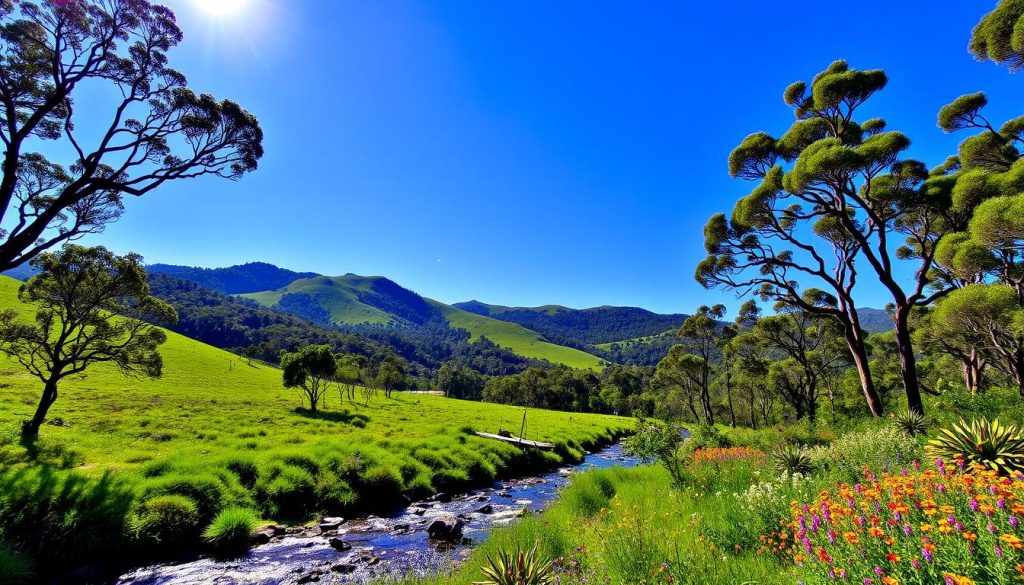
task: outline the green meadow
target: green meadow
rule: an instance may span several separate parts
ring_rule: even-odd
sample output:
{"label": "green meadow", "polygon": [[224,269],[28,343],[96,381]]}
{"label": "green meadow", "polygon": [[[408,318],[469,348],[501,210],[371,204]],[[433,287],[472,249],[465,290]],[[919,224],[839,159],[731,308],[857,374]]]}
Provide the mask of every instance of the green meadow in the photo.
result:
{"label": "green meadow", "polygon": [[[63,486],[113,481],[125,495],[123,504],[98,514],[125,516],[103,521],[124,528],[124,534],[105,534],[101,543],[109,548],[122,537],[134,542],[145,537],[127,530],[137,505],[155,497],[182,496],[196,503],[198,514],[194,537],[220,510],[232,506],[251,508],[267,520],[303,522],[319,513],[348,514],[385,508],[440,491],[457,491],[484,484],[506,474],[523,473],[577,459],[588,449],[607,443],[633,425],[628,418],[535,410],[528,412],[528,437],[557,444],[551,452],[525,452],[514,446],[473,436],[475,430],[495,432],[501,427],[519,430],[522,408],[420,395],[398,394],[388,401],[382,394],[347,402],[332,392],[325,411],[315,418],[301,408],[298,394],[282,387],[280,371],[172,333],[163,348],[164,374],[159,380],[129,379],[102,364],[65,383],[36,444],[27,448],[17,441],[18,423],[33,412],[40,386],[9,359],[0,359],[0,481],[11,498],[0,504],[1,517],[21,501],[25,508],[48,510],[44,523],[60,517],[62,537],[79,540],[77,517],[89,517],[78,507],[100,505],[106,496],[87,502],[58,498]],[[73,546],[48,546],[52,527],[24,530],[26,518],[8,517],[19,524],[24,539],[40,538],[40,542],[19,543],[22,550],[34,550],[48,561],[46,550],[60,550],[59,563],[77,562],[84,552]],[[0,307],[27,310],[16,298],[18,282],[5,278],[0,279]],[[24,498],[49,498],[47,488],[55,491],[45,505]]]}

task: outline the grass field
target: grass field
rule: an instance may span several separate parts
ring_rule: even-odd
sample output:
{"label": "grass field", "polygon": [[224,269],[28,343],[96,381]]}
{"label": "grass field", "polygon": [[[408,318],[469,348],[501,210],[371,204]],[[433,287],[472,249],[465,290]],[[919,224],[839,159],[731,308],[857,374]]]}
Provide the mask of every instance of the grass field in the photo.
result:
{"label": "grass field", "polygon": [[[9,359],[0,359],[0,515],[12,513],[5,506],[21,505],[15,493],[37,498],[40,473],[82,475],[96,482],[109,471],[124,484],[136,503],[164,493],[195,499],[203,524],[223,507],[239,505],[256,510],[265,519],[302,521],[320,512],[343,514],[391,506],[406,496],[417,498],[439,491],[457,491],[488,482],[501,475],[529,471],[581,457],[583,449],[605,443],[631,426],[631,420],[616,417],[533,410],[529,412],[530,438],[557,443],[551,452],[524,452],[512,445],[473,436],[473,430],[496,431],[499,427],[518,428],[524,411],[519,408],[421,395],[372,396],[368,403],[342,401],[338,394],[329,396],[326,411],[314,418],[301,408],[298,394],[282,387],[280,371],[172,333],[163,349],[164,376],[158,380],[126,379],[108,367],[96,366],[83,377],[66,381],[36,444],[29,449],[17,442],[18,423],[32,414],[40,386]],[[33,528],[25,534],[38,536],[40,554],[63,553],[64,539],[83,542],[77,528],[62,523],[82,516],[77,499],[60,514],[48,512],[44,518],[61,520],[61,528]],[[16,300],[17,281],[0,277],[0,307],[26,309]],[[0,545],[29,520],[0,519]],[[116,550],[116,536],[107,534],[104,550]]]}
{"label": "grass field", "polygon": [[282,289],[240,295],[269,307],[275,306],[285,293],[307,294],[313,297],[329,313],[331,321],[337,324],[388,324],[396,321],[390,314],[360,301],[358,297],[359,292],[372,293],[372,284],[379,277],[365,277],[353,275],[346,275],[337,277],[328,277],[322,276],[297,280]]}
{"label": "grass field", "polygon": [[545,359],[553,363],[561,364],[580,369],[600,370],[602,367],[600,358],[580,350],[551,343],[539,334],[520,325],[470,313],[432,300],[438,309],[442,311],[451,326],[469,331],[473,342],[483,335],[498,345],[506,348],[521,356],[539,359]]}

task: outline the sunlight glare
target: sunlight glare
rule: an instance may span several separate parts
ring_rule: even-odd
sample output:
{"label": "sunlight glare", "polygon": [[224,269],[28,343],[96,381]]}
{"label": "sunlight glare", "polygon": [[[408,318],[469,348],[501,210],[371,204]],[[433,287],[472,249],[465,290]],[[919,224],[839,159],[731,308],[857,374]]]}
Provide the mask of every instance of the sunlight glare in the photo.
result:
{"label": "sunlight glare", "polygon": [[193,0],[202,11],[211,16],[218,17],[225,17],[237,15],[249,4],[249,0]]}

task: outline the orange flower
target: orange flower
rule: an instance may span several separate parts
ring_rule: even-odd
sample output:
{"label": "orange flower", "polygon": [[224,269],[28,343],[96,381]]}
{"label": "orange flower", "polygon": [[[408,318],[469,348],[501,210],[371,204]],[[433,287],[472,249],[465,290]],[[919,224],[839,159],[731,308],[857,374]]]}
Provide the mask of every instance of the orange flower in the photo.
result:
{"label": "orange flower", "polygon": [[900,556],[894,553],[887,553],[886,556],[887,560],[892,563],[896,563],[900,562],[901,558]]}
{"label": "orange flower", "polygon": [[855,545],[860,543],[860,538],[853,532],[849,531],[844,533],[844,538],[849,544],[853,544]]}
{"label": "orange flower", "polygon": [[1003,542],[1012,548],[1016,550],[1021,550],[1024,546],[1024,542],[1021,541],[1021,539],[1011,534],[1003,534],[999,537]]}
{"label": "orange flower", "polygon": [[962,533],[962,537],[966,540],[972,542],[976,541],[978,537],[975,533],[969,531],[965,531],[967,532]]}

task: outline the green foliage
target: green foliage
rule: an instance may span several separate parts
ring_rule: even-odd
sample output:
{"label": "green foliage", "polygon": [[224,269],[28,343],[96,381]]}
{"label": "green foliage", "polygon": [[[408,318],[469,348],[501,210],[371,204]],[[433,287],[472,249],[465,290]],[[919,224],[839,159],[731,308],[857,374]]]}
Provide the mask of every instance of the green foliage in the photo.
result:
{"label": "green foliage", "polygon": [[805,447],[801,445],[788,444],[784,444],[777,447],[771,454],[771,458],[774,465],[779,472],[791,475],[795,474],[808,475],[814,471],[815,467],[814,463]]}
{"label": "green foliage", "polygon": [[997,63],[1008,66],[1011,71],[1018,71],[1024,68],[1024,0],[1001,0],[993,11],[984,16],[973,31],[969,47],[972,54],[979,59],[989,59]]}
{"label": "green foliage", "polygon": [[626,452],[648,462],[658,461],[670,474],[674,482],[678,485],[684,485],[686,481],[686,464],[689,458],[683,447],[686,440],[684,433],[686,429],[675,423],[665,423],[643,419],[639,419],[634,434],[623,440],[623,447]]}
{"label": "green foliage", "polygon": [[815,467],[831,472],[839,481],[854,482],[861,478],[865,466],[872,469],[894,472],[910,466],[921,457],[922,451],[918,441],[890,425],[872,425],[863,429],[843,434],[828,446],[821,446],[810,449],[808,455]]}
{"label": "green foliage", "polygon": [[928,426],[923,414],[912,411],[908,409],[904,409],[896,412],[893,416],[893,422],[898,429],[909,437],[915,437],[924,434]]}
{"label": "green foliage", "polygon": [[222,481],[212,473],[208,472],[204,474],[193,474],[177,473],[159,477],[147,483],[144,488],[144,497],[147,499],[158,496],[180,496],[188,499],[196,508],[199,522],[204,523],[209,521],[225,504],[225,487]]}
{"label": "green foliage", "polygon": [[1024,440],[1016,425],[1002,425],[999,420],[977,419],[969,423],[963,420],[949,427],[940,429],[938,437],[929,441],[926,448],[930,456],[950,462],[961,459],[968,464],[979,464],[989,469],[994,470],[1005,476],[1010,476],[1024,471]]}
{"label": "green foliage", "polygon": [[200,526],[199,510],[194,501],[183,495],[159,495],[146,500],[139,505],[131,520],[131,529],[136,539],[166,547],[171,550],[192,540],[198,533]]}
{"label": "green foliage", "polygon": [[978,117],[981,111],[988,103],[986,95],[982,92],[962,96],[940,109],[938,116],[938,126],[947,133],[975,126],[980,124]]}
{"label": "green foliage", "polygon": [[256,513],[250,509],[232,506],[221,510],[213,520],[202,533],[203,538],[206,542],[219,556],[231,556],[244,553],[248,548],[252,534],[256,527],[259,519]]}
{"label": "green foliage", "polygon": [[730,438],[714,425],[703,424],[699,424],[690,428],[691,435],[690,439],[694,449],[699,448],[708,448],[729,447],[733,444]]}
{"label": "green foliage", "polygon": [[304,347],[295,352],[282,354],[281,361],[284,386],[288,388],[299,388],[304,392],[311,411],[315,412],[323,399],[331,381],[335,375],[337,366],[331,347],[327,345],[315,345]]}
{"label": "green foliage", "polygon": [[486,566],[481,567],[481,571],[488,580],[474,583],[474,585],[547,585],[554,582],[555,578],[552,561],[538,552],[539,544],[535,544],[528,552],[518,548],[512,553],[504,551],[500,552],[493,558],[488,557]]}

